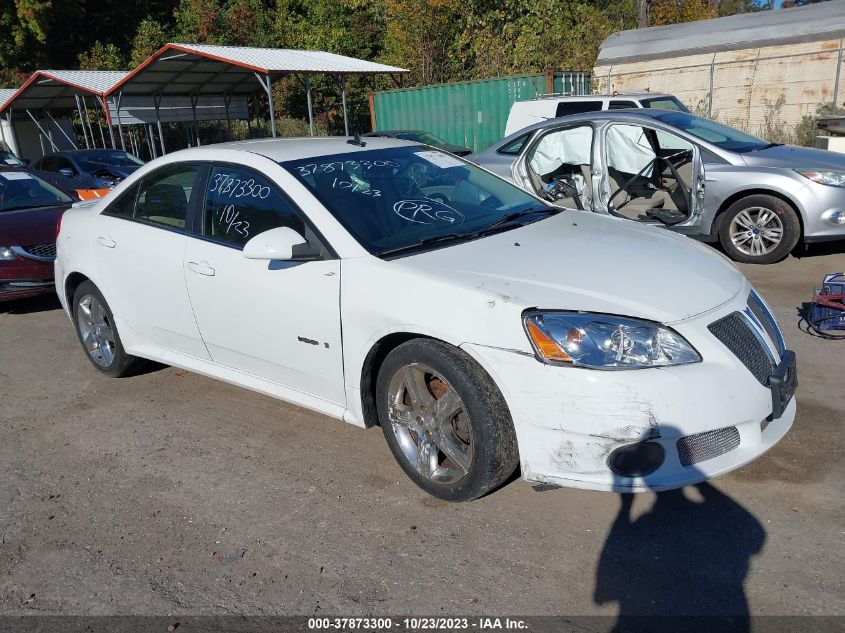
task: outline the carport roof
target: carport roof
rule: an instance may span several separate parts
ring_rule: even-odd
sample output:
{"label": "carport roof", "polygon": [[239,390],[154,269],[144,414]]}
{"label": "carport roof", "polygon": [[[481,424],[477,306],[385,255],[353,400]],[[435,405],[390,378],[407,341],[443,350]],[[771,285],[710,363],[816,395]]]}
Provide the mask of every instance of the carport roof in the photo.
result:
{"label": "carport roof", "polygon": [[192,44],[168,43],[108,90],[107,94],[154,94],[188,96],[207,94],[251,94],[257,91],[255,73],[271,77],[300,73],[306,74],[361,75],[407,73],[406,69],[320,51],[314,51]]}
{"label": "carport roof", "polygon": [[2,107],[17,90],[18,89],[12,88],[0,88],[0,110]]}
{"label": "carport roof", "polygon": [[92,95],[101,97],[113,86],[127,75],[129,71],[91,71],[69,70],[38,70],[18,89],[5,99],[0,98],[0,113],[12,105],[18,110],[38,110],[47,108],[64,109],[76,108],[75,95]]}

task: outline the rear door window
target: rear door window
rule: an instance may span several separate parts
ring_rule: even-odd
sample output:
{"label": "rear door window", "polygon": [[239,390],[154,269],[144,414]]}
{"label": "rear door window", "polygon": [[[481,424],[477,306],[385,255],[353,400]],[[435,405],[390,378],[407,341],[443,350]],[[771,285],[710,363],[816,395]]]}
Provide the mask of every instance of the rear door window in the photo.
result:
{"label": "rear door window", "polygon": [[638,106],[632,101],[627,101],[615,100],[610,102],[609,107],[610,110],[623,109],[637,108]]}
{"label": "rear door window", "polygon": [[189,229],[189,211],[194,193],[205,170],[201,165],[178,164],[165,166],[141,180],[134,206],[134,219],[179,230]]}
{"label": "rear door window", "polygon": [[602,110],[602,101],[598,100],[586,100],[582,101],[563,101],[558,103],[555,116],[559,117],[588,112],[598,111]]}

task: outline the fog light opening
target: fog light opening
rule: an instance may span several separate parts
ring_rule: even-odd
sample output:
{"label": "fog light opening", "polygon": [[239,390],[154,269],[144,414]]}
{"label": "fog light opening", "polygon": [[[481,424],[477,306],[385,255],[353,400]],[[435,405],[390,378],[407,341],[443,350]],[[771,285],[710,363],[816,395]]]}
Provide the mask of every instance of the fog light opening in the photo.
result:
{"label": "fog light opening", "polygon": [[665,458],[665,451],[660,443],[652,442],[643,442],[620,447],[612,452],[608,459],[608,465],[615,474],[626,477],[641,477],[652,473],[661,466]]}

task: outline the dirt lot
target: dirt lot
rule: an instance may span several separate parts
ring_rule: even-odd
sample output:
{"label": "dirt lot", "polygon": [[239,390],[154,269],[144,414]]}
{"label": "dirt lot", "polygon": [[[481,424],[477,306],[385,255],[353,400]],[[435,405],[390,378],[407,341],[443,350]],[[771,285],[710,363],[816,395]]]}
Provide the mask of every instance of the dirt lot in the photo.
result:
{"label": "dirt lot", "polygon": [[538,492],[519,479],[476,503],[453,505],[426,496],[403,475],[388,452],[379,428],[365,431],[256,394],[177,369],[165,368],[128,379],[112,380],[98,374],[84,357],[68,320],[52,299],[0,305],[0,613],[153,614],[563,614],[672,613],[845,614],[843,482],[845,478],[845,342],[819,340],[799,331],[795,311],[826,272],[845,269],[843,248],[827,248],[768,267],[746,267],[747,274],[772,305],[800,364],[799,413],[793,430],[771,453],[742,470],[684,494],[639,495],[629,512],[618,495],[563,489]]}

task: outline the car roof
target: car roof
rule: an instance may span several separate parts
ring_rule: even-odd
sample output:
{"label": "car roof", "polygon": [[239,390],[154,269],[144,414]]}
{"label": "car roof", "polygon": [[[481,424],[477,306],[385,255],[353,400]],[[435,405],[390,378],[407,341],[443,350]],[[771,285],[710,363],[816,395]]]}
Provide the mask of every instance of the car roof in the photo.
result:
{"label": "car roof", "polygon": [[[302,137],[278,139],[279,138],[257,139],[217,144],[213,148],[248,152],[261,155],[276,162],[304,159],[312,157],[336,154],[343,154],[407,146],[418,146],[420,143],[387,137],[366,137],[365,146],[349,143],[351,137]],[[195,149],[207,149],[212,146],[203,146]]]}
{"label": "car roof", "polygon": [[658,98],[674,97],[675,96],[667,93],[637,92],[629,93],[617,93],[610,95],[595,94],[581,95],[541,95],[532,100],[580,101],[587,100],[603,100],[624,98],[633,99]]}
{"label": "car roof", "polygon": [[[610,120],[625,121],[639,121],[656,119],[661,115],[665,115],[674,111],[648,108],[604,110],[576,114],[544,120],[521,129],[509,136],[508,139],[520,136],[524,133],[564,123],[584,121],[585,122]],[[694,116],[690,113],[677,111],[676,113]]]}

